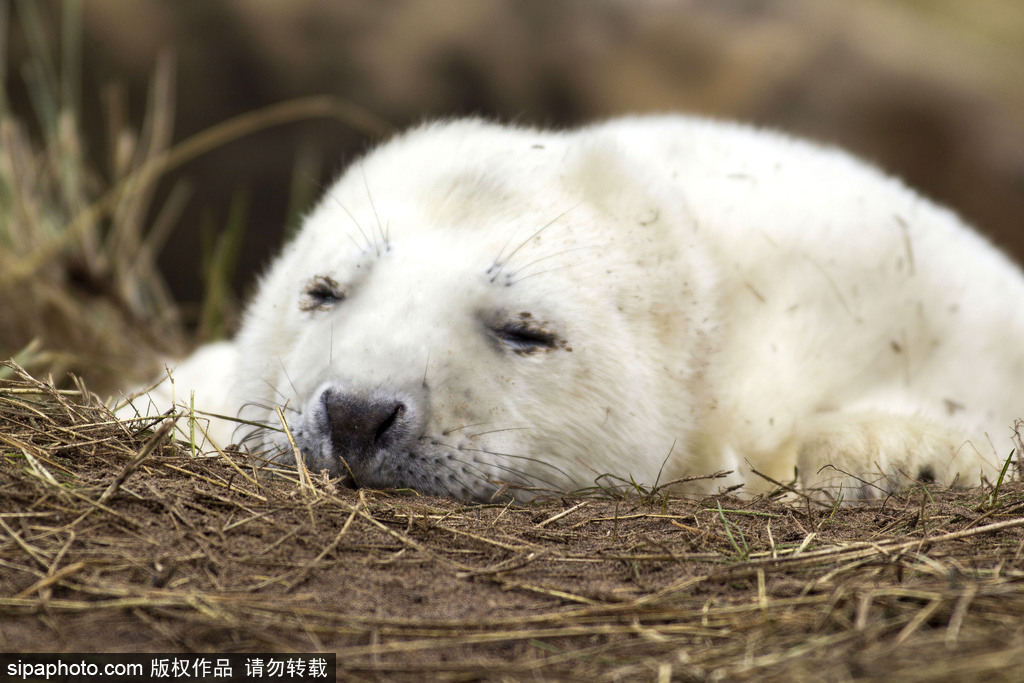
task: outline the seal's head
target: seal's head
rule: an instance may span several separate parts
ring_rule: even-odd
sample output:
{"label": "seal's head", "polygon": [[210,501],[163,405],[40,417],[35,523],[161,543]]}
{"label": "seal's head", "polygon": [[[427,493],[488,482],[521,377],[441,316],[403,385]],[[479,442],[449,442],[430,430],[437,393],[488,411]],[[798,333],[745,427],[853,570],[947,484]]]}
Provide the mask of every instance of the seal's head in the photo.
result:
{"label": "seal's head", "polygon": [[[261,282],[238,337],[242,381],[236,389],[247,404],[241,417],[272,427],[279,427],[275,408],[282,407],[295,442],[310,469],[353,475],[358,485],[403,488],[467,499],[489,499],[506,484],[518,499],[537,489],[573,490],[609,471],[653,483],[669,455],[685,452],[700,384],[702,351],[711,325],[706,308],[712,277],[681,202],[657,194],[644,169],[609,140],[585,131],[561,134],[499,127],[476,120],[426,125],[387,143],[357,163],[332,187]],[[293,453],[285,433],[265,427],[247,435],[252,450]]]}

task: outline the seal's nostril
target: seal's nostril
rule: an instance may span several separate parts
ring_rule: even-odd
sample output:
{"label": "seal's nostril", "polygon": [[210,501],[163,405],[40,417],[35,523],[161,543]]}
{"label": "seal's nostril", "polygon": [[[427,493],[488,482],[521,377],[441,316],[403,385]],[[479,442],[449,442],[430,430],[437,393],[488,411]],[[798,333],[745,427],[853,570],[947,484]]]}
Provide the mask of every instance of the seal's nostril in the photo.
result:
{"label": "seal's nostril", "polygon": [[396,423],[400,420],[406,409],[404,404],[398,402],[393,411],[380,425],[376,431],[374,438],[375,443],[379,442]]}

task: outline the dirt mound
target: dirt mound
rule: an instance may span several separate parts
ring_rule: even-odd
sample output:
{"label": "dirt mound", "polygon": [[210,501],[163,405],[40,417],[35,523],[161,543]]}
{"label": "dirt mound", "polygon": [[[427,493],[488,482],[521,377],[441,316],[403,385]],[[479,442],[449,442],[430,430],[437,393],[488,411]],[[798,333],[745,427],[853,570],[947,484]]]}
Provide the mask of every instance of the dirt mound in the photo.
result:
{"label": "dirt mound", "polygon": [[685,501],[660,493],[551,498],[528,505],[468,505],[401,492],[353,491],[321,479],[258,471],[241,454],[200,455],[170,440],[171,418],[158,425],[117,421],[85,387],[60,391],[6,364],[0,394],[0,649],[7,651],[336,651],[340,678],[411,679],[774,679],[1015,679],[1024,661],[1024,514],[1024,485],[1007,480],[996,490],[943,491],[921,487],[873,503],[842,506],[720,496]]}

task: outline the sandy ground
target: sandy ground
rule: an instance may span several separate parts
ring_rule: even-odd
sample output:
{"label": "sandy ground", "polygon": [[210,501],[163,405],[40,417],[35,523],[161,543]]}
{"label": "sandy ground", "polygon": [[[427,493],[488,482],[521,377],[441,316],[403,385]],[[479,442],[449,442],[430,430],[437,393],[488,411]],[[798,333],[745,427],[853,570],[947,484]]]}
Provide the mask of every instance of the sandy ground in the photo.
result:
{"label": "sandy ground", "polygon": [[306,482],[294,473],[258,473],[245,458],[229,455],[196,456],[167,439],[168,428],[115,422],[93,397],[14,375],[0,384],[0,649],[7,651],[338,652],[339,678],[366,680],[794,680],[1016,680],[1024,660],[1024,489],[1013,472],[998,490],[942,491],[921,487],[872,503],[838,506],[776,496],[745,501],[726,494],[688,501],[660,492],[595,491],[585,496],[552,496],[528,505],[466,505],[404,492],[353,491],[313,476]]}

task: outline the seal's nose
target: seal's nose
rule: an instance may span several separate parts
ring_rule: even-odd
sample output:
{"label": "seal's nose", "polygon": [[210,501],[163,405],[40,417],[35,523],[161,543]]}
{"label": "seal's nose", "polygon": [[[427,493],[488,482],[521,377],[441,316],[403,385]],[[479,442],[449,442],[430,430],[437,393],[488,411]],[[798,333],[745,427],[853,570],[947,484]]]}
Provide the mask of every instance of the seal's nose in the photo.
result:
{"label": "seal's nose", "polygon": [[370,396],[346,393],[327,388],[320,396],[329,425],[330,438],[337,453],[343,456],[366,454],[378,449],[386,449],[401,441],[408,433],[408,407],[399,399],[392,397]]}

